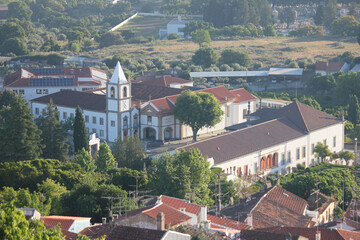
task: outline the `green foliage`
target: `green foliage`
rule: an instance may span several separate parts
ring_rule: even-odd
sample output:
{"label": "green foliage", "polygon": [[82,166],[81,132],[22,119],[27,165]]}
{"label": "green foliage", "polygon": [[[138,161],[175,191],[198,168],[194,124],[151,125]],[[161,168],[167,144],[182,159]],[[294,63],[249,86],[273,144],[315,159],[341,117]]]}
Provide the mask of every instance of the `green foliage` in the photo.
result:
{"label": "green foliage", "polygon": [[64,238],[59,227],[54,228],[47,230],[43,224],[39,221],[32,220],[30,221],[26,220],[24,215],[21,210],[17,210],[13,202],[9,202],[7,203],[0,203],[0,239],[25,239],[30,240],[45,239],[64,240]]}
{"label": "green foliage", "polygon": [[191,33],[197,30],[201,29],[205,30],[209,30],[212,26],[212,24],[208,22],[206,22],[202,20],[197,20],[199,21],[191,21],[187,23],[186,24],[185,28],[182,29],[182,32],[183,30],[185,36],[191,36]]}
{"label": "green foliage", "polygon": [[203,47],[199,49],[198,49],[192,57],[192,62],[193,62],[197,65],[202,65],[200,66],[208,67],[212,65],[212,64],[216,64],[218,61],[218,55],[214,49],[210,47]]}
{"label": "green foliage", "polygon": [[36,119],[36,123],[41,131],[41,135],[40,136],[42,140],[41,142],[44,147],[43,152],[41,156],[44,158],[49,158],[61,160],[65,160],[69,151],[69,146],[67,143],[66,133],[62,127],[59,121],[59,113],[57,109],[53,104],[52,99],[50,99],[50,103],[47,106],[46,111],[44,111],[40,117]]}
{"label": "green foliage", "polygon": [[43,216],[49,215],[51,207],[51,199],[45,200],[45,196],[41,193],[35,191],[31,193],[28,189],[22,189],[22,188],[18,190],[17,191],[10,187],[4,187],[4,190],[0,192],[0,196],[2,196],[2,202],[6,202],[8,203],[12,201],[13,201],[15,206],[18,208],[36,208],[41,214]]}
{"label": "green foliage", "polygon": [[288,36],[293,37],[300,37],[317,36],[323,36],[324,34],[324,32],[323,27],[319,26],[307,25],[302,27],[301,27],[295,30],[289,32]]}
{"label": "green foliage", "polygon": [[125,42],[123,38],[119,32],[105,32],[98,41],[99,43],[99,47],[105,47],[113,45],[119,45]]}
{"label": "green foliage", "polygon": [[288,7],[287,7],[285,8],[284,8],[280,11],[278,17],[281,23],[286,23],[287,29],[289,26],[289,25],[294,23],[296,18],[296,14],[294,10],[292,8]]}
{"label": "green foliage", "polygon": [[87,134],[87,132],[85,126],[85,122],[80,107],[77,107],[76,110],[74,124],[74,131],[73,135],[74,147],[74,151],[75,153],[83,149],[83,148],[87,151],[89,151],[89,140]]}
{"label": "green foliage", "polygon": [[316,10],[316,13],[313,18],[314,18],[314,23],[319,26],[323,26],[324,24],[324,18],[325,12],[324,14],[325,9],[324,5],[320,4],[319,4]]}
{"label": "green foliage", "polygon": [[26,33],[22,26],[18,23],[14,22],[7,22],[1,25],[0,26],[0,43],[3,43],[6,39],[15,38],[24,38],[26,35]]}
{"label": "green foliage", "polygon": [[319,190],[324,194],[328,196],[333,196],[339,202],[341,202],[343,197],[343,183],[345,186],[345,202],[350,202],[352,198],[353,194],[353,189],[358,188],[358,184],[354,181],[354,177],[352,173],[353,168],[339,165],[335,165],[324,163],[322,163],[306,169],[298,171],[281,178],[281,185],[287,190],[305,199],[309,197],[312,189],[316,189],[315,183],[320,182],[318,186]]}
{"label": "green foliage", "polygon": [[354,124],[355,125],[359,123],[360,123],[360,108],[357,96],[355,95],[350,95],[350,101],[348,111],[348,120]]}
{"label": "green foliage", "polygon": [[61,47],[54,39],[50,39],[46,41],[45,41],[41,48],[41,50],[47,52],[54,51],[58,51],[62,48]]}
{"label": "green foliage", "polygon": [[299,101],[307,105],[319,110],[323,110],[322,109],[320,105],[316,100],[314,97],[312,97],[300,96]]}
{"label": "green foliage", "polygon": [[148,178],[145,172],[142,172],[135,170],[127,168],[116,168],[109,171],[110,179],[108,183],[108,184],[112,184],[116,186],[120,186],[126,191],[134,190],[134,189],[136,185],[136,178],[138,178],[138,183],[139,189],[143,188],[144,187],[148,184]]}
{"label": "green foliage", "polygon": [[211,172],[209,168],[209,163],[206,158],[202,157],[201,152],[197,149],[191,149],[187,152],[185,151],[177,152],[173,155],[166,153],[157,158],[149,170],[150,174],[150,187],[156,189],[157,193],[180,198],[183,199],[187,199],[196,204],[211,204],[212,200],[209,196],[210,191],[208,188],[211,178]]}
{"label": "green foliage", "polygon": [[179,34],[174,33],[172,33],[168,35],[167,39],[170,40],[174,40],[182,38],[178,35]]}
{"label": "green foliage", "polygon": [[79,164],[86,172],[90,172],[94,171],[96,167],[95,165],[95,161],[91,156],[89,152],[83,148],[79,151],[78,151],[74,157],[74,162]]}
{"label": "green foliage", "polygon": [[40,136],[40,131],[34,122],[33,124],[33,116],[25,100],[20,96],[15,95],[12,91],[7,90],[3,91],[0,91],[0,137],[0,162],[4,162],[11,161],[15,162],[23,160],[37,158],[42,152],[42,148]]}
{"label": "green foliage", "polygon": [[96,164],[98,171],[103,171],[105,172],[111,169],[115,168],[115,159],[111,152],[111,151],[108,145],[105,140],[100,146],[96,160]]}
{"label": "green foliage", "polygon": [[272,37],[277,35],[275,30],[273,26],[271,25],[267,25],[264,30],[263,33],[265,36]]}
{"label": "green foliage", "polygon": [[327,91],[329,91],[336,87],[336,82],[334,76],[329,74],[323,76],[319,74],[315,75],[308,81],[308,87],[314,91],[319,91],[323,93]]}
{"label": "green foliage", "polygon": [[61,198],[64,193],[65,195],[68,191],[65,186],[63,186],[55,181],[51,179],[47,178],[46,180],[41,183],[38,183],[37,186],[39,191],[44,194],[46,200],[47,199],[51,199],[51,207],[50,214],[53,215],[60,215],[62,212]]}
{"label": "green foliage", "polygon": [[322,158],[320,159],[325,160],[326,157],[330,157],[332,156],[332,152],[329,150],[328,145],[325,145],[325,147],[322,143],[318,143],[315,147],[314,150],[315,156],[318,158]]}
{"label": "green foliage", "polygon": [[199,44],[200,48],[204,43],[210,43],[211,41],[210,35],[208,31],[203,29],[200,29],[193,32],[192,33],[192,41],[198,44]]}
{"label": "green foliage", "polygon": [[221,121],[221,117],[223,114],[218,100],[213,95],[209,93],[201,92],[196,93],[188,90],[184,90],[177,99],[177,103],[174,112],[175,117],[181,122],[191,127],[193,134],[193,140],[196,141],[197,132],[204,127],[210,127],[214,126]]}
{"label": "green foliage", "polygon": [[359,30],[360,22],[356,20],[357,19],[353,16],[350,16],[346,15],[339,19],[334,20],[331,25],[330,29],[330,33],[333,35],[346,36],[358,36],[359,32],[360,34]]}
{"label": "green foliage", "polygon": [[234,49],[226,49],[222,51],[221,55],[220,62],[227,64],[231,64],[238,63],[240,66],[249,67],[251,63],[251,60],[247,53],[244,53]]}
{"label": "green foliage", "polygon": [[355,154],[353,152],[347,151],[342,151],[338,153],[339,158],[344,159],[347,163],[350,160],[355,159]]}
{"label": "green foliage", "polygon": [[349,98],[350,95],[356,95],[359,99],[360,95],[360,73],[355,73],[351,71],[352,72],[346,73],[342,73],[336,77],[336,83],[337,83],[335,91],[336,91],[338,99],[338,101],[348,103],[350,99]]}
{"label": "green foliage", "polygon": [[5,40],[0,47],[0,52],[4,55],[14,54],[17,55],[24,55],[29,53],[29,51],[26,44],[24,40],[20,38],[9,38]]}
{"label": "green foliage", "polygon": [[141,143],[141,141],[137,136],[133,137],[129,136],[124,139],[123,142],[120,137],[120,135],[112,146],[112,151],[115,158],[118,163],[118,167],[124,167],[132,169],[139,170],[143,169],[144,165],[145,163],[146,165],[146,154],[144,148],[144,147]]}
{"label": "green foliage", "polygon": [[15,1],[8,4],[8,18],[16,18],[22,20],[30,20],[31,16],[33,12],[32,11],[26,3],[25,1]]}

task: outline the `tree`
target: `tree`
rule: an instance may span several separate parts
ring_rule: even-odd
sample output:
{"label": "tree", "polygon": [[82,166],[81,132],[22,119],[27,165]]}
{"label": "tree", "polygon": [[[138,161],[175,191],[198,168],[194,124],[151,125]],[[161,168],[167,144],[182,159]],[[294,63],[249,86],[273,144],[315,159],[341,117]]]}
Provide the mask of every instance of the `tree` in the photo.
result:
{"label": "tree", "polygon": [[14,161],[15,162],[30,159],[34,159],[40,156],[42,152],[42,148],[40,134],[41,132],[33,121],[33,116],[26,102],[21,96],[16,96],[12,91],[6,90],[2,92],[0,91],[0,143],[0,162]]}
{"label": "tree", "polygon": [[59,113],[56,106],[53,105],[52,99],[50,99],[50,103],[48,104],[46,109],[40,117],[36,119],[36,123],[41,131],[41,135],[42,143],[44,147],[42,155],[43,158],[49,158],[61,160],[66,160],[69,150],[69,146],[66,141],[66,133],[62,127],[59,120]]}
{"label": "tree", "polygon": [[360,108],[357,96],[355,95],[350,95],[350,100],[348,112],[348,120],[354,124],[355,125],[359,123],[360,121]]}
{"label": "tree", "polygon": [[247,53],[244,53],[234,49],[224,49],[226,50],[222,51],[220,61],[221,62],[225,64],[230,64],[237,63],[241,66],[247,67],[250,66],[251,60]]}
{"label": "tree", "polygon": [[125,42],[124,41],[124,40],[121,34],[122,33],[116,32],[105,32],[107,33],[103,34],[99,40],[99,47],[105,47],[113,45],[119,45]]}
{"label": "tree", "polygon": [[115,168],[115,159],[111,152],[111,151],[108,145],[105,140],[100,146],[96,160],[96,165],[98,170],[102,172],[105,172],[111,169]]}
{"label": "tree", "polygon": [[0,47],[0,50],[1,54],[6,55],[13,53],[13,54],[18,55],[24,55],[29,53],[29,51],[26,44],[24,40],[20,38],[8,38],[10,39],[6,39]]}
{"label": "tree", "polygon": [[96,168],[94,159],[93,159],[88,151],[83,148],[81,149],[83,150],[78,151],[74,157],[74,162],[79,164],[86,172],[91,172],[95,170],[95,168]]}
{"label": "tree", "polygon": [[51,200],[51,207],[50,214],[53,215],[61,215],[62,213],[61,197],[65,194],[69,192],[68,191],[65,186],[63,186],[55,181],[51,179],[47,178],[46,180],[41,183],[38,183],[37,186],[39,191],[46,196],[46,198]]}
{"label": "tree", "polygon": [[323,13],[324,11],[323,19],[324,17],[324,27],[325,25],[328,29],[329,28],[331,24],[336,18],[338,11],[336,4],[336,0],[329,0],[327,4],[328,5],[325,5],[324,9]]}
{"label": "tree", "polygon": [[355,154],[353,152],[347,151],[340,151],[342,152],[338,153],[338,156],[342,159],[344,159],[348,164],[348,161],[353,159],[354,161],[355,157]]}
{"label": "tree", "polygon": [[289,7],[285,7],[287,8],[282,9],[279,13],[278,17],[281,23],[286,23],[286,28],[288,28],[290,24],[293,24],[295,22],[296,18],[296,12]]}
{"label": "tree", "polygon": [[210,47],[200,47],[202,48],[198,49],[192,57],[192,61],[197,65],[201,65],[205,67],[209,67],[213,64],[216,64],[218,61],[218,55],[214,49]]}
{"label": "tree", "polygon": [[264,30],[263,32],[265,36],[266,36],[270,37],[275,36],[277,35],[275,30],[273,26],[274,25],[267,25]]}
{"label": "tree", "polygon": [[9,202],[5,203],[0,203],[0,239],[26,239],[30,240],[43,239],[52,239],[63,240],[65,239],[59,227],[54,228],[47,230],[43,224],[39,221],[34,220],[28,221],[25,217],[21,210],[16,209],[13,202]]}
{"label": "tree", "polygon": [[360,24],[356,19],[354,16],[343,16],[343,17],[339,19],[335,19],[330,26],[330,32],[332,35],[349,36],[358,36],[359,32],[359,28]]}
{"label": "tree", "polygon": [[314,149],[314,153],[315,153],[317,158],[321,158],[321,159],[323,162],[326,157],[330,157],[332,154],[328,147],[328,145],[325,145],[325,147],[322,143],[318,143],[315,147]]}
{"label": "tree", "polygon": [[11,22],[7,22],[0,26],[0,43],[5,41],[6,39],[13,38],[24,38],[26,35],[26,33],[24,29],[19,23]]}
{"label": "tree", "polygon": [[8,18],[16,18],[21,20],[25,20],[29,21],[33,12],[32,11],[26,3],[25,1],[16,1],[8,4]]}
{"label": "tree", "polygon": [[118,163],[118,167],[124,167],[138,170],[142,170],[144,166],[145,163],[146,165],[146,154],[144,148],[144,147],[141,143],[141,141],[137,136],[133,137],[129,136],[127,137],[122,141],[120,137],[120,135],[115,142],[112,147],[112,151],[115,158]]}
{"label": "tree", "polygon": [[75,153],[79,151],[84,148],[87,151],[89,151],[89,140],[87,134],[87,132],[85,126],[85,122],[80,108],[79,105],[76,109],[74,124],[74,131],[73,135],[74,147],[74,151]]}
{"label": "tree", "polygon": [[209,93],[201,92],[196,93],[189,90],[185,90],[178,97],[176,102],[176,106],[174,110],[174,114],[177,119],[184,124],[190,126],[192,130],[193,134],[193,140],[196,141],[197,134],[200,129],[204,127],[212,127],[221,121],[221,117],[223,114],[218,100],[213,95]]}
{"label": "tree", "polygon": [[208,31],[206,30],[200,29],[193,32],[192,33],[192,41],[198,44],[199,44],[200,48],[204,43],[210,43],[211,41],[210,35]]}
{"label": "tree", "polygon": [[172,33],[168,35],[167,39],[170,40],[176,40],[181,38],[180,35],[179,35],[176,33]]}
{"label": "tree", "polygon": [[319,91],[323,94],[324,92],[329,91],[336,87],[336,81],[333,75],[328,74],[328,75],[323,76],[319,74],[318,74],[314,76],[308,81],[308,88],[315,91]]}
{"label": "tree", "polygon": [[314,18],[314,22],[317,26],[321,26],[324,25],[324,15],[325,15],[324,13],[325,9],[324,5],[320,4],[319,4],[316,10],[316,13],[313,18]]}
{"label": "tree", "polygon": [[348,15],[353,16],[356,18],[358,17],[357,7],[358,7],[356,2],[351,2],[350,4],[349,11]]}
{"label": "tree", "polygon": [[193,148],[188,151],[177,152],[173,155],[168,154],[164,154],[157,158],[149,170],[150,174],[150,186],[157,191],[157,194],[162,194],[185,199],[189,199],[196,204],[211,204],[213,202],[209,196],[210,192],[208,185],[210,181],[211,172],[209,168],[209,163],[206,158],[203,157],[199,149],[193,149]]}

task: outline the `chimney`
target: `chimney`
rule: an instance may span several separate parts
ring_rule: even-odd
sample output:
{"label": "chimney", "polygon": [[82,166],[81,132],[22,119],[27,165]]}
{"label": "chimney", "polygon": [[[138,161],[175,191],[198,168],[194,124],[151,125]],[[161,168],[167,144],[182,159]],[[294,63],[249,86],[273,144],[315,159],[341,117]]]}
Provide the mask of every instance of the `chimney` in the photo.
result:
{"label": "chimney", "polygon": [[106,223],[106,217],[102,217],[102,224],[105,225]]}
{"label": "chimney", "polygon": [[253,219],[252,214],[248,214],[247,218],[246,219],[246,224],[252,227],[253,223]]}
{"label": "chimney", "polygon": [[202,205],[200,211],[200,221],[207,221],[207,207],[206,205]]}
{"label": "chimney", "polygon": [[159,212],[157,216],[157,230],[159,230],[164,231],[165,229],[165,216],[163,212]]}
{"label": "chimney", "polygon": [[315,240],[321,240],[321,232],[320,231],[316,231]]}

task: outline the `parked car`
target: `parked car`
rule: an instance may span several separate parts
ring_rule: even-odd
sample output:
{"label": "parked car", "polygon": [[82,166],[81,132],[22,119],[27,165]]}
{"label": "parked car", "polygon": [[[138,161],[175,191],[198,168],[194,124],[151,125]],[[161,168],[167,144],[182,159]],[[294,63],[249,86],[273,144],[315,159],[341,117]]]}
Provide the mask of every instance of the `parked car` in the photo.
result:
{"label": "parked car", "polygon": [[163,140],[153,140],[155,141],[148,142],[147,146],[150,147],[159,147],[164,145],[165,143],[165,141]]}

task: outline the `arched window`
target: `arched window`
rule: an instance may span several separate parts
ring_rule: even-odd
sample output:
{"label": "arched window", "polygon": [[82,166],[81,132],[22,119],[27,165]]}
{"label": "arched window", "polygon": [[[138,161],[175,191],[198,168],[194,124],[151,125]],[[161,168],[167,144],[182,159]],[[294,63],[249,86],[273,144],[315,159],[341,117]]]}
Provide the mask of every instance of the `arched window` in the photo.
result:
{"label": "arched window", "polygon": [[266,159],[262,158],[260,164],[260,171],[264,170],[265,168],[265,160]]}
{"label": "arched window", "polygon": [[111,87],[110,91],[110,95],[113,99],[115,96],[115,91],[114,87]]}
{"label": "arched window", "polygon": [[123,120],[123,125],[124,129],[127,129],[128,127],[128,118],[125,116]]}
{"label": "arched window", "polygon": [[123,97],[127,97],[127,87],[123,87]]}

